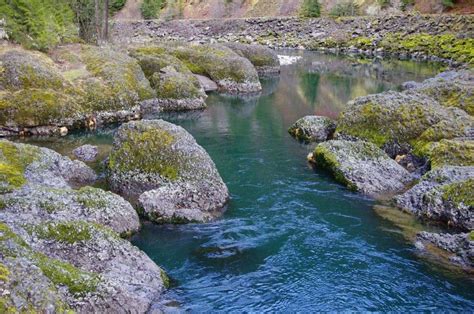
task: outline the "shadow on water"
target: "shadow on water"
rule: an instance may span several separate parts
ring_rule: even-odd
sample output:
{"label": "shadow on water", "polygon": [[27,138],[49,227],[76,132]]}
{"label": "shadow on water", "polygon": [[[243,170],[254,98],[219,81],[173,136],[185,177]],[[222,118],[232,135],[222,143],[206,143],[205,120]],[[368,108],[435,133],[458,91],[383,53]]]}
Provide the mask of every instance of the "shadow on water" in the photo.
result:
{"label": "shadow on water", "polygon": [[[293,140],[286,131],[289,126],[304,115],[315,114],[336,117],[351,98],[398,88],[403,81],[420,81],[437,73],[441,67],[435,64],[390,60],[367,60],[306,52],[284,51],[281,54],[302,55],[302,60],[290,66],[283,66],[280,77],[262,80],[264,91],[257,97],[243,97],[209,94],[206,110],[186,113],[164,114],[159,116],[186,128],[210,154],[230,190],[231,199],[224,217],[212,223],[171,226],[145,223],[141,232],[133,237],[132,241],[168,272],[175,282],[167,297],[178,301],[185,309],[199,312],[214,311],[238,312],[283,311],[295,312],[353,310],[401,311],[468,310],[474,308],[474,292],[472,282],[450,271],[442,271],[417,256],[407,234],[413,234],[419,226],[414,222],[395,217],[392,212],[373,211],[373,201],[346,190],[325,173],[313,170],[306,162],[306,156],[312,147]],[[64,138],[47,141],[29,140],[38,144],[51,147],[69,155],[74,147],[87,143],[103,145],[104,157],[112,142],[113,128],[102,132],[72,134]],[[397,226],[397,219],[405,223]]]}

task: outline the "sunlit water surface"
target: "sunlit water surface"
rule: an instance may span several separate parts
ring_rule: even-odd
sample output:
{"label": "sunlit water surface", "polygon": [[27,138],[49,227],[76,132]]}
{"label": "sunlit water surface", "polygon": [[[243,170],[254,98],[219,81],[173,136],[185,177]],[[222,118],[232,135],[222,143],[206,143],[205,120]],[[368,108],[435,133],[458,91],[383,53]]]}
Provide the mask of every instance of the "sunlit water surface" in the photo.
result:
{"label": "sunlit water surface", "polygon": [[[211,311],[259,312],[263,311],[294,312],[341,310],[419,311],[424,310],[457,310],[472,311],[474,307],[474,284],[464,274],[445,268],[420,257],[409,240],[419,226],[415,221],[391,210],[373,210],[374,202],[347,190],[325,173],[311,169],[305,160],[311,146],[299,143],[288,135],[287,128],[300,117],[310,114],[326,115],[335,118],[349,100],[355,97],[399,88],[402,82],[410,80],[420,81],[437,73],[440,69],[438,65],[395,60],[373,61],[300,52],[280,52],[284,54],[298,54],[304,57],[296,64],[283,67],[280,77],[263,80],[264,92],[258,97],[241,98],[213,94],[207,99],[208,108],[204,111],[166,115],[162,117],[187,129],[212,157],[231,193],[231,199],[224,217],[214,223],[171,226],[145,223],[141,232],[132,238],[132,242],[143,250],[172,277],[172,287],[165,297],[179,302],[181,309],[200,312]],[[87,143],[99,145],[103,158],[110,149],[114,128],[89,133],[78,133],[59,139],[29,139],[30,142],[50,147],[66,154],[79,145]]]}

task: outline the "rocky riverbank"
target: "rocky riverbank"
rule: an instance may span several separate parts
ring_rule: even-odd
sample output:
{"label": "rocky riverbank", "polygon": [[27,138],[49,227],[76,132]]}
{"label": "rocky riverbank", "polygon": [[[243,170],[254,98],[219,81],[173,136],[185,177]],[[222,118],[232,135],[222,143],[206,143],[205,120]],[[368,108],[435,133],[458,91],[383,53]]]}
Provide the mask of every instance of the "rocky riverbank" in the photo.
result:
{"label": "rocky riverbank", "polygon": [[[439,224],[451,232],[438,234],[420,233],[417,238],[417,248],[425,250],[443,251],[443,257],[471,272],[474,268],[473,256],[474,204],[473,194],[474,138],[474,119],[472,115],[474,106],[474,70],[460,70],[442,73],[419,84],[404,84],[407,89],[401,92],[392,91],[357,98],[349,103],[336,122],[337,126],[333,138],[326,142],[323,136],[317,140],[322,141],[308,157],[317,167],[328,169],[336,179],[350,188],[372,197],[382,199],[404,211],[410,212],[426,222]],[[326,124],[320,123],[321,117],[310,119],[305,117],[306,124],[297,123],[288,130],[294,135],[310,133],[326,133]],[[454,237],[451,233],[462,232]]]}
{"label": "rocky riverbank", "polygon": [[113,28],[113,40],[118,44],[145,43],[167,40],[205,42],[237,42],[264,45],[275,48],[293,48],[353,53],[358,53],[373,56],[393,55],[400,58],[410,57],[419,59],[448,60],[458,63],[474,63],[474,17],[469,15],[401,15],[397,16],[330,18],[307,19],[291,18],[264,18],[156,21],[115,21]]}

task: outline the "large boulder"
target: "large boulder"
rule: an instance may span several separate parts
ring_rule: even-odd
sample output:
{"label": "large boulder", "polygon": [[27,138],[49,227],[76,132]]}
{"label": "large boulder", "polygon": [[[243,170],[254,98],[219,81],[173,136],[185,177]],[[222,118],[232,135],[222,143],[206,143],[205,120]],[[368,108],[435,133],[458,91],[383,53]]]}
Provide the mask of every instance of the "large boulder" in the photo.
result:
{"label": "large boulder", "polygon": [[260,91],[262,89],[256,69],[249,60],[240,56],[230,49],[224,46],[216,44],[180,44],[173,46],[169,45],[165,50],[182,61],[193,73],[207,76],[219,85],[220,90],[233,93],[252,93]]}
{"label": "large boulder", "polygon": [[421,181],[403,194],[395,197],[396,204],[402,209],[425,219],[442,222],[457,229],[468,230],[474,230],[474,195],[472,191],[474,190],[474,167],[445,166],[432,170],[424,175]]}
{"label": "large boulder", "polygon": [[412,180],[410,173],[392,159],[384,152],[372,143],[360,141],[332,140],[318,145],[310,156],[310,160],[318,167],[328,169],[338,181],[344,184],[352,190],[374,197],[382,197],[402,191]]}
{"label": "large boulder", "polygon": [[0,285],[4,293],[2,297],[2,307],[16,311],[55,312],[63,312],[69,310],[80,312],[104,312],[108,313],[129,312],[145,313],[165,289],[168,279],[164,273],[148,256],[106,227],[81,221],[67,222],[45,221],[39,224],[22,221],[13,214],[2,211],[0,227],[0,270],[2,277]]}
{"label": "large boulder", "polygon": [[457,234],[422,232],[421,232],[417,235],[416,242],[417,248],[430,254],[434,254],[437,258],[441,258],[441,261],[446,258],[448,262],[458,265],[471,272],[474,271],[474,232]]}
{"label": "large boulder", "polygon": [[248,59],[255,67],[260,76],[264,76],[270,74],[276,74],[280,72],[280,62],[277,53],[273,50],[265,46],[256,44],[245,44],[234,42],[230,42],[223,44],[227,47],[231,49],[239,55],[243,57]]}
{"label": "large boulder", "polygon": [[310,142],[320,142],[328,140],[333,134],[336,128],[336,125],[330,118],[321,116],[305,116],[294,123],[288,130],[291,135],[300,140]]}
{"label": "large boulder", "polygon": [[198,145],[192,136],[182,128],[162,120],[145,120],[123,124],[115,134],[114,145],[108,161],[109,174],[108,178],[112,190],[124,196],[136,204],[147,218],[156,222],[186,222],[193,221],[204,222],[220,215],[223,207],[228,198],[228,191],[211,159],[204,149]]}
{"label": "large boulder", "polygon": [[206,107],[205,102],[206,95],[198,80],[184,64],[182,61],[168,54],[164,54],[160,48],[148,47],[143,47],[131,50],[130,55],[137,59],[146,76],[150,81],[152,87],[156,90],[157,98],[147,101],[142,104],[142,109],[148,112],[171,111],[202,109]]}
{"label": "large boulder", "polygon": [[[341,114],[336,131],[336,137],[355,137],[372,142],[383,149],[393,157],[400,154],[405,154],[413,149],[416,154],[427,157],[428,149],[430,145],[443,139],[467,138],[471,137],[474,126],[474,118],[469,115],[474,100],[472,82],[474,76],[472,71],[460,71],[450,83],[441,76],[425,82],[403,92],[397,92],[391,91],[379,94],[360,97],[348,103],[347,109]],[[449,78],[455,74],[449,73]]]}
{"label": "large boulder", "polygon": [[168,280],[164,272],[142,252],[120,237],[137,231],[140,225],[137,213],[130,204],[118,195],[85,185],[94,182],[97,177],[93,170],[80,161],[74,161],[48,149],[0,140],[0,279],[0,287],[3,291],[2,302],[3,309],[12,309],[16,311],[63,312],[69,310],[81,312],[119,312],[126,311],[146,312],[164,289]]}

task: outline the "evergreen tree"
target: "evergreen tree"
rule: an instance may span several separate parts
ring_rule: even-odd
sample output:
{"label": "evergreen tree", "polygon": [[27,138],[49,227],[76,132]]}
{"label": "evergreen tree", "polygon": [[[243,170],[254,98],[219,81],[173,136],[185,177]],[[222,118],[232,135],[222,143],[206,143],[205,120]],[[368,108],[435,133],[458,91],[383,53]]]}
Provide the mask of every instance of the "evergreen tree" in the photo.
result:
{"label": "evergreen tree", "polygon": [[301,11],[301,15],[304,17],[312,18],[320,16],[321,6],[319,2],[319,0],[304,0]]}

